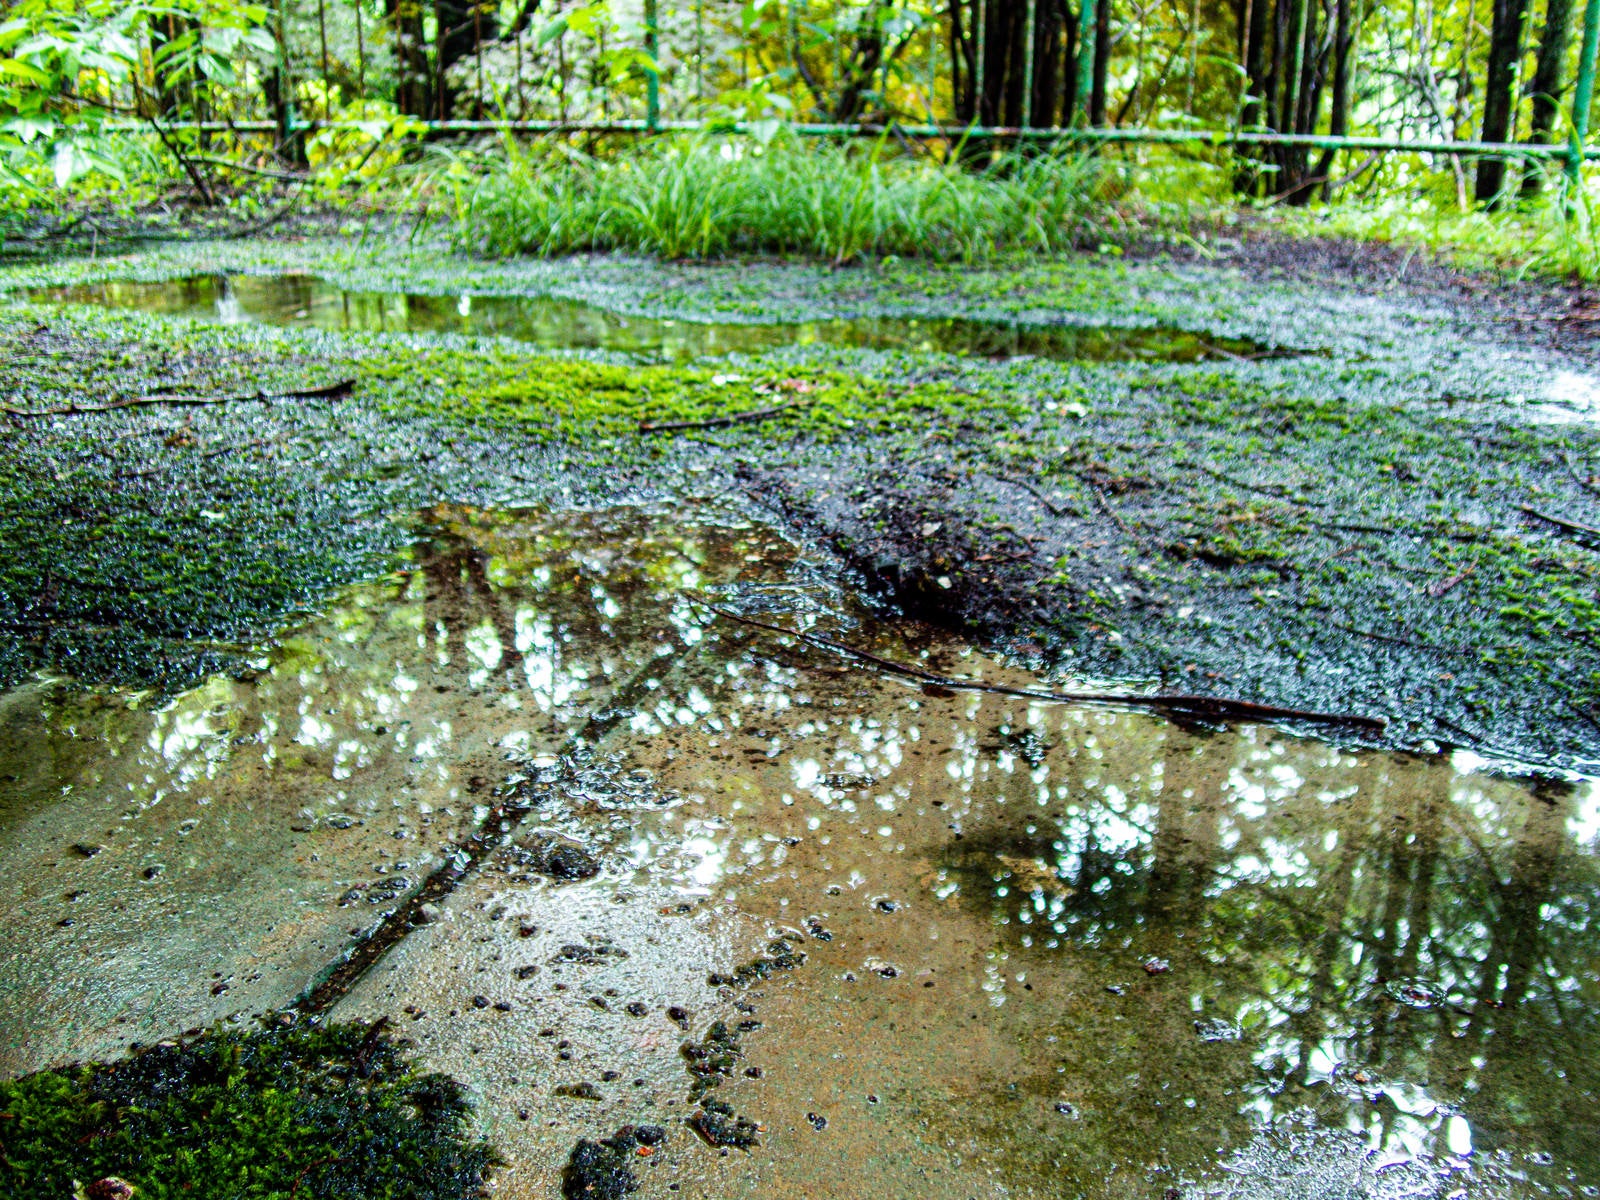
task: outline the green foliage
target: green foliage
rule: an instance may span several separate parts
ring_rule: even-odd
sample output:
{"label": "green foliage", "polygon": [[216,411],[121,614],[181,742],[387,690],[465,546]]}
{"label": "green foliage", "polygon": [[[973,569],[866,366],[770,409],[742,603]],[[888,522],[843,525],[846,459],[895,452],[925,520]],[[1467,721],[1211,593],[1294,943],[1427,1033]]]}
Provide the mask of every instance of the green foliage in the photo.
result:
{"label": "green foliage", "polygon": [[[112,0],[20,0],[7,6],[0,28],[0,193],[36,194],[38,165],[47,163],[57,185],[62,187],[91,172],[122,175],[118,154],[107,144],[107,125],[140,89],[201,88],[210,80],[226,87],[237,82],[236,67],[249,51],[271,54],[274,44],[262,26],[269,10],[259,5],[225,3],[220,0],[159,0],[153,3]],[[150,46],[148,67],[143,61],[149,26],[158,21],[175,33]]]}
{"label": "green foliage", "polygon": [[456,1083],[445,1076],[416,1074],[394,1041],[360,1024],[317,1028],[275,1028],[250,1034],[216,1031],[184,1044],[165,1043],[120,1062],[44,1071],[0,1084],[0,1192],[10,1196],[68,1198],[80,1186],[114,1175],[134,1185],[139,1200],[223,1196],[233,1200],[464,1200],[481,1195],[492,1152],[467,1134],[469,1107]]}
{"label": "green foliage", "polygon": [[805,254],[842,264],[874,257],[915,255],[972,260],[1018,250],[1056,251],[1083,241],[1105,216],[1094,162],[1083,156],[1056,154],[1001,159],[981,170],[902,156],[879,145],[851,146],[779,136],[763,144],[757,139],[701,137],[647,142],[605,159],[563,150],[529,151],[509,142],[504,160],[460,190],[457,213],[461,240],[490,253],[556,255],[578,251],[624,249],[676,258],[759,252]]}

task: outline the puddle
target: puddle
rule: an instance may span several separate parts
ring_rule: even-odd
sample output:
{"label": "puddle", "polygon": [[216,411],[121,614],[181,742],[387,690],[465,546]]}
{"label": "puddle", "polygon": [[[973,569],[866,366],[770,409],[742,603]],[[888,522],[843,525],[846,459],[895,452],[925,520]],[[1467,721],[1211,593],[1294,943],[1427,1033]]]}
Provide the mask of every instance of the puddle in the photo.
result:
{"label": "puddle", "polygon": [[767,324],[718,323],[627,317],[573,300],[475,295],[444,296],[346,291],[311,275],[199,276],[166,282],[115,282],[36,289],[24,293],[35,302],[90,304],[232,323],[254,322],[337,331],[433,333],[504,336],[547,349],[605,349],[669,362],[814,344],[961,354],[996,358],[1031,357],[1087,361],[1162,361],[1179,363],[1274,356],[1280,352],[1247,340],[1204,336],[1170,327],[1127,328],[1065,325],[1011,325],[955,318],[862,318]]}
{"label": "puddle", "polygon": [[[0,960],[0,1011],[7,1071],[118,1049],[231,1014],[288,1004],[389,912],[498,804],[516,807],[473,870],[332,1006],[336,1018],[386,1017],[480,1097],[479,1118],[506,1156],[498,1197],[553,1195],[576,1140],[659,1124],[668,1138],[634,1167],[646,1194],[746,1196],[1509,1196],[1590,1194],[1600,1176],[1600,951],[1592,916],[1600,889],[1600,795],[1591,781],[1526,783],[1475,759],[1355,753],[1260,726],[1207,733],[1144,714],[919,687],[707,613],[693,595],[948,673],[1020,684],[1021,674],[929,629],[873,622],[776,533],[724,510],[663,507],[552,515],[435,508],[405,572],[345,593],[325,617],[281,642],[254,681],[211,683],[152,713],[125,697],[41,684],[0,695],[0,901],[11,915]],[[723,1153],[691,1130],[690,1118],[719,1138],[742,1127],[760,1142]]]}

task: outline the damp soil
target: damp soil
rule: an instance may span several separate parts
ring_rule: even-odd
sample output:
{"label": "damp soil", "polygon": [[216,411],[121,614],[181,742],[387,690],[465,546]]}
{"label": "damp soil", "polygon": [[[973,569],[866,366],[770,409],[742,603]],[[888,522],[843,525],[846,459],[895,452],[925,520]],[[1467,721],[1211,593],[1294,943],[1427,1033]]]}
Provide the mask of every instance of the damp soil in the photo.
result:
{"label": "damp soil", "polygon": [[[425,1069],[453,1076],[501,1157],[496,1194],[1057,1196],[1564,1195],[1600,1185],[1594,1147],[1596,803],[1600,489],[1593,362],[1460,304],[1168,263],[1063,262],[842,272],[768,264],[690,268],[615,259],[498,266],[338,244],[274,242],[6,268],[0,470],[0,895],[12,915],[0,954],[1,1069],[15,1075],[271,1018],[358,1029],[386,1019]],[[911,320],[1012,328],[1181,329],[1212,347],[1298,347],[1300,356],[1065,355],[786,341],[700,362],[651,345],[540,348],[453,322],[490,294],[652,321],[761,326]],[[323,279],[340,291],[452,296],[437,326],[377,329],[217,322],[214,294],[191,315],[21,299],[24,289],[270,274]],[[1051,702],[1014,691],[1167,691],[1386,719],[1385,728],[1178,721],[1120,704]],[[794,640],[735,618],[811,632]]]}
{"label": "damp soil", "polygon": [[[1593,912],[1600,889],[1600,788],[1588,776],[1538,776],[1464,752],[1424,756],[1344,748],[1265,725],[1195,728],[1113,705],[1052,703],[982,690],[1040,680],[931,624],[880,616],[840,581],[836,563],[727,499],[557,510],[435,505],[417,513],[397,571],[336,593],[322,614],[254,648],[258,670],[152,702],[146,693],[61,682],[8,692],[4,902],[12,917],[0,969],[9,1074],[120,1052],[212,1024],[242,1029],[275,1012],[354,1030],[385,1019],[423,1071],[445,1072],[473,1099],[473,1128],[498,1150],[493,1194],[1106,1196],[1335,1194],[1510,1197],[1569,1194],[1600,1183],[1591,1129],[1600,1117]],[[790,627],[955,680],[961,690],[924,684],[733,618]],[[442,878],[426,907],[408,901]]]}

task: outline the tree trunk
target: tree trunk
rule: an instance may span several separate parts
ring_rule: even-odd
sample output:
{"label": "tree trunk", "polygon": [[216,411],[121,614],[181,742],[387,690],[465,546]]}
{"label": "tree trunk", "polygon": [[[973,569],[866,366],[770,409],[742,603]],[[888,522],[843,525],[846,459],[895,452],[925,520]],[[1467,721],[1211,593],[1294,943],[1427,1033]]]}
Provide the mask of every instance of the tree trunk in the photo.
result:
{"label": "tree trunk", "polygon": [[437,26],[435,54],[433,110],[440,120],[453,118],[458,91],[449,80],[448,71],[454,65],[476,54],[480,39],[491,43],[498,35],[497,10],[474,0],[434,0],[434,10]]}
{"label": "tree trunk", "polygon": [[1071,125],[1076,114],[1079,73],[1079,16],[1063,0],[1057,7],[1057,18],[1063,31],[1062,46],[1062,64],[1059,109],[1062,125]]}
{"label": "tree trunk", "polygon": [[[1336,5],[1334,45],[1334,62],[1329,133],[1335,137],[1348,134],[1350,102],[1350,69],[1349,55],[1356,36],[1350,17],[1350,0],[1333,0]],[[1324,200],[1331,199],[1330,176],[1336,152],[1330,148],[1323,153],[1313,174],[1323,180],[1321,187]]]}
{"label": "tree trunk", "polygon": [[858,31],[855,46],[847,62],[847,74],[839,93],[834,112],[834,119],[839,122],[854,122],[862,118],[874,91],[883,56],[883,43],[875,22]]}
{"label": "tree trunk", "polygon": [[[1279,0],[1282,59],[1274,65],[1274,73],[1282,80],[1276,124],[1278,131],[1303,134],[1316,117],[1310,103],[1312,90],[1310,86],[1314,65],[1311,49],[1314,45],[1315,14],[1308,0]],[[1274,157],[1279,170],[1273,184],[1273,191],[1298,203],[1304,203],[1304,185],[1307,178],[1308,152],[1302,146],[1278,146]]]}
{"label": "tree trunk", "polygon": [[949,10],[950,22],[950,50],[951,92],[958,122],[964,125],[973,122],[975,97],[973,91],[975,76],[974,67],[975,35],[970,37],[963,30],[961,0],[950,0]]}
{"label": "tree trunk", "polygon": [[[1242,130],[1256,130],[1267,121],[1267,99],[1270,90],[1265,43],[1268,33],[1270,0],[1243,0],[1243,9],[1238,16],[1242,43],[1240,53],[1245,77],[1244,92],[1240,108],[1239,123]],[[1235,158],[1239,165],[1235,175],[1234,189],[1242,194],[1250,194],[1258,186],[1261,176],[1256,156],[1248,153],[1241,147]]]}
{"label": "tree trunk", "polygon": [[434,116],[430,102],[432,91],[421,0],[387,0],[387,15],[393,38],[396,73],[396,104],[399,114],[426,119]]}
{"label": "tree trunk", "polygon": [[[1573,11],[1572,0],[1548,0],[1545,21],[1538,49],[1535,70],[1531,83],[1532,101],[1531,140],[1540,143],[1548,143],[1560,110],[1560,101],[1563,90],[1563,69],[1571,34]],[[1524,189],[1535,193],[1541,185],[1543,175],[1541,164],[1530,163],[1524,179]]]}
{"label": "tree trunk", "polygon": [[1094,67],[1091,85],[1089,122],[1092,127],[1105,127],[1107,120],[1108,66],[1111,52],[1110,19],[1109,11],[1111,0],[1098,0],[1096,14]]}
{"label": "tree trunk", "polygon": [[[1481,134],[1483,142],[1498,143],[1510,141],[1515,108],[1514,86],[1516,69],[1522,43],[1522,28],[1529,0],[1494,0]],[[1505,179],[1505,163],[1502,159],[1479,159],[1476,170],[1475,197],[1480,203],[1496,204]]]}
{"label": "tree trunk", "polygon": [[983,5],[982,94],[976,93],[976,46],[968,62],[968,75],[974,94],[969,108],[957,110],[965,120],[974,120],[983,125],[1045,125],[1053,122],[1058,96],[1064,92],[1060,76],[1072,74],[1071,49],[1075,41],[1066,5],[1037,0],[1034,25],[1032,93],[1024,98],[1027,17],[1025,0],[977,0]]}

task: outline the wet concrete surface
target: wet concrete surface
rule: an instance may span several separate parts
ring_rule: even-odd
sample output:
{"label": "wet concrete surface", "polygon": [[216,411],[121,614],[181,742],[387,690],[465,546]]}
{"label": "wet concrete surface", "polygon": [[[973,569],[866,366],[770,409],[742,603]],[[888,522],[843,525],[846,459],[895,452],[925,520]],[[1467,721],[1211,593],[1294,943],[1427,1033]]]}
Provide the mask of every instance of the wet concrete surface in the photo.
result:
{"label": "wet concrete surface", "polygon": [[239,324],[252,322],[344,332],[439,333],[503,336],[546,349],[618,351],[668,361],[763,352],[810,345],[965,354],[1000,359],[1023,357],[1102,362],[1156,361],[1185,363],[1278,357],[1287,352],[1242,338],[1208,335],[1168,326],[1108,326],[987,321],[954,317],[862,317],[782,322],[679,320],[622,314],[573,299],[472,294],[444,295],[345,289],[312,275],[207,275],[163,281],[120,281],[31,289],[26,295],[33,301],[95,305]]}
{"label": "wet concrete surface", "polygon": [[405,570],[342,595],[326,616],[261,651],[266,666],[253,680],[212,682],[148,713],[132,695],[40,683],[0,697],[4,900],[12,916],[0,965],[7,1071],[108,1054],[226,1016],[288,1007],[501,804],[523,815],[483,831],[501,843],[331,1003],[335,1019],[387,1019],[477,1096],[479,1121],[505,1154],[496,1196],[556,1196],[577,1142],[659,1125],[665,1140],[628,1151],[643,1196],[1500,1196],[1589,1194],[1600,1182],[1600,966],[1594,939],[1600,800],[1590,779],[1527,776],[1473,757],[1357,753],[1262,726],[1190,729],[1128,711],[922,686],[711,613],[699,600],[960,678],[1020,684],[1031,677],[932,628],[878,619],[836,587],[833,568],[738,510],[711,505],[559,512],[429,509]]}

